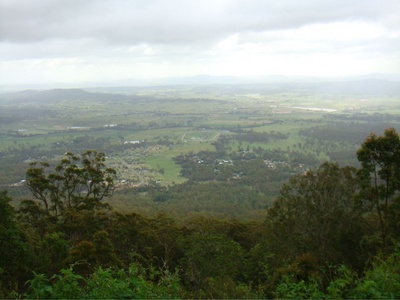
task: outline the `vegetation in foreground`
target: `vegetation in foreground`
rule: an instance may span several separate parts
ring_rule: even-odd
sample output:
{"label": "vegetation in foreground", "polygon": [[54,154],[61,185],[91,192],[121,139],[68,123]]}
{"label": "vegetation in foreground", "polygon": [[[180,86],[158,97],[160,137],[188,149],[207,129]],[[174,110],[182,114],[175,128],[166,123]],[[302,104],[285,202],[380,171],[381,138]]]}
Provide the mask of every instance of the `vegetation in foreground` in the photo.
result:
{"label": "vegetation in foreground", "polygon": [[1,298],[60,298],[241,298],[372,298],[399,298],[400,284],[399,214],[400,196],[400,139],[395,129],[389,128],[380,136],[369,134],[356,153],[361,166],[342,166],[327,162],[305,172],[292,176],[282,187],[276,199],[267,211],[267,216],[263,222],[251,221],[223,220],[205,216],[192,216],[181,222],[164,214],[149,217],[134,213],[115,212],[104,200],[116,190],[115,170],[107,165],[104,153],[91,150],[79,155],[68,153],[55,165],[32,162],[26,173],[26,183],[33,197],[24,201],[16,211],[10,204],[11,198],[5,190],[0,195],[0,266]]}

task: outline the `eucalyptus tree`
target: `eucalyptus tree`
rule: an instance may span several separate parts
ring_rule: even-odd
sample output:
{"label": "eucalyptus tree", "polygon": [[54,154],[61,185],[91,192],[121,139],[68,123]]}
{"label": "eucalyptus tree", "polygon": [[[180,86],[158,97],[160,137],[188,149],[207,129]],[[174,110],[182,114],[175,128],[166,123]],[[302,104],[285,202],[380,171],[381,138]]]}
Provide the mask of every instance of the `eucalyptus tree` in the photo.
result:
{"label": "eucalyptus tree", "polygon": [[110,197],[113,193],[115,189],[116,170],[105,165],[106,154],[92,150],[88,150],[80,155],[76,155],[70,152],[65,153],[64,158],[55,166],[53,170],[48,162],[32,162],[26,173],[26,185],[31,192],[35,200],[40,203],[45,213],[56,217],[61,215],[68,209],[93,209],[105,206],[101,201],[106,197]]}
{"label": "eucalyptus tree", "polygon": [[400,139],[398,134],[394,128],[389,128],[385,130],[383,135],[379,136],[373,133],[368,136],[362,144],[360,149],[357,152],[357,157],[361,164],[359,173],[363,188],[361,194],[362,199],[367,200],[375,210],[379,220],[382,248],[386,251],[388,234],[388,220],[389,208],[397,196],[400,189]]}
{"label": "eucalyptus tree", "polygon": [[284,261],[291,262],[298,260],[302,255],[310,255],[315,258],[318,263],[339,263],[343,261],[354,264],[357,259],[359,247],[361,220],[361,212],[355,204],[354,197],[359,189],[355,168],[349,167],[340,167],[336,164],[326,162],[316,169],[312,169],[305,173],[292,176],[288,182],[282,186],[280,194],[269,210],[266,222],[268,229],[267,247],[274,256],[275,263]]}
{"label": "eucalyptus tree", "polygon": [[0,298],[6,298],[7,293],[18,285],[23,283],[29,273],[28,269],[31,261],[31,257],[29,250],[28,238],[19,225],[15,217],[15,212],[13,206],[9,203],[13,200],[8,195],[7,191],[0,191]]}

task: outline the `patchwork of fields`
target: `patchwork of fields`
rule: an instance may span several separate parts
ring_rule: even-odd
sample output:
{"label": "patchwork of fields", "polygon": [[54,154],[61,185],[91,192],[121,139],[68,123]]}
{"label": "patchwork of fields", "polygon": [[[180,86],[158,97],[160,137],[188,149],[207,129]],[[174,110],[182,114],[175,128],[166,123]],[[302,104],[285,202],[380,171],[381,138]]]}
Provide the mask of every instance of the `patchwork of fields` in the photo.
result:
{"label": "patchwork of fields", "polygon": [[[382,133],[388,127],[400,128],[400,98],[390,93],[369,93],[315,91],[315,86],[303,84],[289,86],[281,85],[234,86],[224,85],[202,86],[94,88],[85,90],[69,89],[62,90],[28,91],[0,95],[0,184],[11,191],[17,198],[25,197],[23,180],[30,161],[46,160],[55,163],[67,151],[80,153],[91,148],[107,154],[107,163],[118,171],[119,196],[114,199],[124,210],[127,202],[122,200],[135,188],[150,186],[169,187],[189,181],[198,180],[184,175],[182,162],[178,163],[177,157],[185,155],[192,160],[198,159],[198,153],[218,153],[211,165],[215,172],[220,172],[215,161],[232,160],[232,156],[238,161],[259,158],[267,162],[265,168],[272,163],[286,163],[285,177],[317,166],[325,160],[335,161],[343,165],[356,165],[355,152],[370,132]],[[229,182],[234,177],[240,181],[240,170],[236,170],[222,180]],[[276,182],[275,189],[264,192],[272,199],[284,178]],[[146,194],[136,194],[136,206]],[[205,181],[221,180],[213,178]]]}

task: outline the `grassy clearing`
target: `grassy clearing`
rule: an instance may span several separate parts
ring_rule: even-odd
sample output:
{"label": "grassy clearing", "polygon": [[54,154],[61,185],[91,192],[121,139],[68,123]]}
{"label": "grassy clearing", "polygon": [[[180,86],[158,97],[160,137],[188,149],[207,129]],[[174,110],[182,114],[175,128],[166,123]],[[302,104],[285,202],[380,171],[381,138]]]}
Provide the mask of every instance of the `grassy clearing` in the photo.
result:
{"label": "grassy clearing", "polygon": [[172,159],[167,159],[164,152],[163,154],[155,155],[151,156],[146,159],[146,163],[153,169],[158,171],[163,170],[163,172],[159,175],[157,179],[160,180],[160,184],[167,186],[167,185],[183,183],[187,180],[179,175],[181,169],[179,165],[175,163]]}
{"label": "grassy clearing", "polygon": [[184,153],[188,153],[191,152],[196,153],[200,151],[204,151],[208,150],[210,151],[214,150],[214,147],[208,143],[202,142],[187,142],[172,148],[168,148],[162,149],[161,153],[152,154],[146,157],[145,163],[149,165],[152,169],[157,170],[163,169],[163,174],[158,175],[158,179],[161,180],[161,184],[166,186],[175,183],[181,183],[186,181],[186,179],[180,176],[181,167],[174,162],[173,158]]}

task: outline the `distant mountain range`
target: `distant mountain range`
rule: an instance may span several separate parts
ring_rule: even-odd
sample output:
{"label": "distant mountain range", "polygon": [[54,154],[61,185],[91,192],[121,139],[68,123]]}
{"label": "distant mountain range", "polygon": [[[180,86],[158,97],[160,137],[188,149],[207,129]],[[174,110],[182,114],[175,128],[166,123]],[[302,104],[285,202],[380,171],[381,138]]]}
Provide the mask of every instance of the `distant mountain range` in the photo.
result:
{"label": "distant mountain range", "polygon": [[258,76],[250,77],[228,76],[197,75],[193,76],[150,79],[124,80],[109,82],[103,82],[91,83],[86,83],[79,87],[112,86],[152,86],[175,85],[191,85],[234,84],[254,84],[277,83],[309,83],[322,82],[353,81],[370,79],[394,81],[400,82],[400,74],[392,74],[374,73],[376,74],[371,74],[359,76],[339,77],[314,77],[273,75]]}
{"label": "distant mountain range", "polygon": [[207,86],[216,85],[234,86],[237,88],[244,85],[251,85],[257,90],[261,91],[266,89],[270,91],[290,90],[295,91],[300,89],[307,92],[338,94],[360,94],[387,95],[391,96],[400,95],[400,74],[371,74],[363,76],[342,78],[293,77],[285,76],[262,76],[251,78],[246,78],[231,76],[218,76],[200,75],[189,77],[171,78],[144,80],[128,80],[108,82],[103,82],[81,83],[73,85],[69,84],[40,85],[24,86],[0,86],[0,93],[6,93],[24,90],[25,91],[15,93],[13,97],[16,99],[26,99],[35,100],[35,98],[44,100],[58,98],[58,99],[99,98],[106,100],[107,96],[102,92],[108,92],[113,94],[112,98],[115,99],[115,93],[119,93],[119,87],[129,87],[133,91],[138,87],[155,87],[199,85]]}

